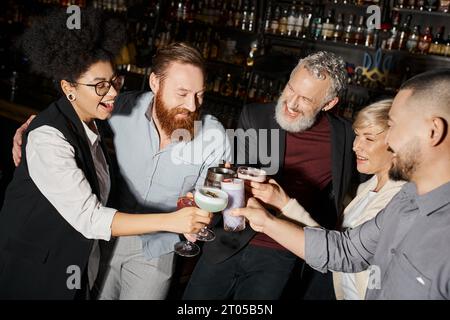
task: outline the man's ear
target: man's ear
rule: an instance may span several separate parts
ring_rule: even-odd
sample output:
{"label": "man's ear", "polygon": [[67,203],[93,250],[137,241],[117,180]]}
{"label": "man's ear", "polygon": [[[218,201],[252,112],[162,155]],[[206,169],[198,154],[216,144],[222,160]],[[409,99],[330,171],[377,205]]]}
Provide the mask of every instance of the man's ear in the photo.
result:
{"label": "man's ear", "polygon": [[335,98],[328,102],[322,109],[322,111],[327,111],[331,110],[334,106],[336,106],[339,101],[339,97],[335,97]]}
{"label": "man's ear", "polygon": [[152,72],[150,75],[149,80],[149,84],[150,88],[155,95],[158,91],[160,86],[160,79],[156,74]]}
{"label": "man's ear", "polygon": [[436,118],[432,118],[430,122],[431,124],[429,137],[431,146],[436,146],[440,144],[445,138],[448,134],[448,123],[445,119],[438,117],[434,117]]}

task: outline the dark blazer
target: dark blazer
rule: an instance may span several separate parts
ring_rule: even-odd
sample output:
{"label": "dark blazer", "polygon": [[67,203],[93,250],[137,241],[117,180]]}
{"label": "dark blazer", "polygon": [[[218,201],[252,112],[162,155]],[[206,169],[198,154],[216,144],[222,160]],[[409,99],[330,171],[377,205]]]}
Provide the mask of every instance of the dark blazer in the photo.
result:
{"label": "dark blazer", "polygon": [[[83,276],[94,240],[88,239],[72,227],[58,212],[39,190],[30,177],[26,159],[26,148],[28,133],[32,130],[44,125],[49,125],[59,130],[73,147],[75,151],[75,159],[79,167],[84,173],[94,193],[99,197],[99,185],[86,134],[80,120],[66,97],[53,103],[33,120],[23,138],[21,165],[15,170],[13,179],[7,190],[3,207],[0,213],[0,299],[75,299],[76,290],[69,290],[66,283],[69,276],[66,269],[72,265],[78,266]],[[112,164],[104,145],[102,144],[105,157],[112,170]],[[111,185],[110,202],[116,186],[113,179]]]}
{"label": "dark blazer", "polygon": [[[327,111],[326,115],[330,123],[331,128],[332,160],[332,187],[329,194],[329,198],[334,204],[334,214],[338,217],[343,209],[343,200],[353,181],[358,179],[355,168],[355,157],[352,149],[354,134],[350,122]],[[264,149],[263,154],[278,154],[274,161],[265,164],[258,156],[257,163],[251,165],[263,168],[267,167],[276,172],[274,179],[279,180],[283,173],[283,165],[285,152],[286,132],[278,124],[275,119],[275,104],[253,104],[244,107],[238,123],[238,128],[247,129],[279,129],[278,144],[280,148],[272,147],[271,138],[267,139],[267,153]],[[238,233],[224,232],[220,215],[216,215],[213,222],[215,226],[216,240],[204,244],[203,251],[206,259],[214,263],[220,263],[233,255],[246,246],[256,232],[248,226],[244,231]],[[235,140],[237,150],[235,154],[248,157],[249,149],[259,145],[259,135],[245,140],[239,139]],[[238,158],[235,163],[243,163]]]}

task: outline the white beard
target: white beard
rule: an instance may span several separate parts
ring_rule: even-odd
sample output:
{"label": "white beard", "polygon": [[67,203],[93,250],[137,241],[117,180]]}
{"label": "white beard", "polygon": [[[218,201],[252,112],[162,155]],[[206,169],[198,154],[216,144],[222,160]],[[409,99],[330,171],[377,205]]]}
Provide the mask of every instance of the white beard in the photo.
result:
{"label": "white beard", "polygon": [[285,130],[292,133],[297,133],[305,131],[312,127],[315,123],[317,114],[320,112],[320,108],[312,117],[307,117],[303,115],[299,115],[299,118],[293,121],[291,121],[285,118],[283,101],[280,98],[277,102],[275,114],[275,118],[280,127]]}

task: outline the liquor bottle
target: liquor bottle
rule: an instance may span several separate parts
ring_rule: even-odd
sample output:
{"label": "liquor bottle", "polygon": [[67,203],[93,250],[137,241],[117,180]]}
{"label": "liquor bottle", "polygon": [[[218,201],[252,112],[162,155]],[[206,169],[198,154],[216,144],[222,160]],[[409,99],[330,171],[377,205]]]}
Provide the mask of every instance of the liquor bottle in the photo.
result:
{"label": "liquor bottle", "polygon": [[344,29],[343,18],[343,14],[339,13],[337,19],[333,32],[333,36],[332,37],[334,42],[340,41],[342,38]]}
{"label": "liquor bottle", "polygon": [[295,35],[297,38],[302,36],[303,32],[304,22],[304,15],[302,11],[299,11],[298,15],[296,19],[294,30],[295,30]]}
{"label": "liquor bottle", "polygon": [[437,9],[441,12],[445,12],[445,13],[449,12],[450,8],[450,0],[441,0],[440,2],[439,9]]}
{"label": "liquor bottle", "polygon": [[316,40],[320,39],[322,31],[323,26],[322,23],[322,19],[321,17],[317,17],[313,19],[313,21],[311,30],[312,32],[312,38]]}
{"label": "liquor bottle", "polygon": [[422,35],[421,35],[418,46],[418,52],[420,52],[422,54],[427,54],[428,52],[432,41],[431,26],[428,26],[426,29],[425,33]]}
{"label": "liquor bottle", "polygon": [[322,39],[325,40],[331,40],[333,37],[334,30],[335,26],[334,19],[334,11],[329,9],[328,14],[323,24],[322,29]]}
{"label": "liquor bottle", "polygon": [[354,34],[354,44],[356,45],[360,45],[364,43],[365,35],[364,16],[360,16],[358,25]]}
{"label": "liquor bottle", "polygon": [[279,21],[281,13],[280,11],[280,7],[278,6],[277,6],[274,11],[272,17],[270,29],[273,34],[277,34],[279,29]]}
{"label": "liquor bottle", "polygon": [[418,0],[417,3],[417,7],[420,11],[424,11],[426,9],[425,4],[426,4],[426,0]]}
{"label": "liquor bottle", "polygon": [[413,31],[410,35],[406,44],[406,49],[411,53],[416,53],[420,37],[420,26],[418,25],[416,25],[413,30]]}
{"label": "liquor bottle", "polygon": [[265,16],[264,31],[267,32],[265,33],[270,32],[271,23],[272,7],[271,1],[269,1],[267,8],[267,10]]}
{"label": "liquor bottle", "polygon": [[235,11],[234,12],[233,21],[234,19],[234,26],[235,28],[239,28],[241,25],[241,21],[242,17],[239,4],[238,4]]}
{"label": "liquor bottle", "polygon": [[408,3],[408,9],[414,10],[416,7],[416,0],[409,0]]}
{"label": "liquor bottle", "polygon": [[445,43],[443,36],[444,36],[445,28],[444,26],[441,26],[433,39],[431,44],[430,45],[429,52],[427,53],[435,55],[440,55],[441,53],[441,47],[442,43]]}
{"label": "liquor bottle", "polygon": [[312,14],[311,12],[307,12],[304,16],[304,22],[303,27],[302,38],[306,38],[309,33],[309,31],[311,23],[312,18]]}
{"label": "liquor bottle", "polygon": [[287,8],[284,8],[283,11],[282,15],[279,21],[279,31],[280,35],[286,35],[287,33],[288,14],[288,12]]}
{"label": "liquor bottle", "polygon": [[390,50],[394,50],[398,48],[398,42],[399,24],[401,16],[398,12],[395,12],[394,15],[393,22],[393,26],[391,30],[391,34],[388,40],[387,41],[387,47],[386,49]]}
{"label": "liquor bottle", "polygon": [[354,20],[354,16],[352,13],[349,17],[349,20],[347,25],[344,30],[343,37],[344,42],[348,44],[352,42],[354,38],[354,28],[353,24]]}
{"label": "liquor bottle", "polygon": [[240,25],[241,23],[240,29],[245,31],[246,29],[247,31],[249,15],[248,8],[248,1],[245,1],[242,14],[241,21]]}
{"label": "liquor bottle", "polygon": [[438,0],[427,0],[427,10],[430,12],[436,11],[437,9],[437,4]]}
{"label": "liquor bottle", "polygon": [[259,75],[257,74],[256,73],[253,77],[252,83],[249,89],[248,96],[248,97],[250,101],[254,101],[255,97],[256,97],[256,93],[258,86],[258,79]]}
{"label": "liquor bottle", "polygon": [[228,97],[232,96],[234,91],[233,88],[233,84],[231,80],[231,75],[229,72],[226,77],[226,81],[223,84],[220,91],[221,95],[224,96]]}
{"label": "liquor bottle", "polygon": [[209,58],[212,60],[218,60],[219,58],[220,40],[220,36],[218,32],[215,32],[213,39],[213,40],[211,43],[210,54]]}
{"label": "liquor bottle", "polygon": [[399,36],[398,49],[400,50],[404,50],[406,47],[406,43],[409,37],[410,29],[410,22],[411,24],[412,15],[408,15],[405,22],[404,23],[399,31]]}
{"label": "liquor bottle", "polygon": [[396,7],[399,8],[403,9],[404,7],[405,0],[397,0],[397,2]]}
{"label": "liquor bottle", "polygon": [[294,30],[296,25],[297,17],[295,2],[296,1],[294,1],[289,13],[287,21],[287,35],[289,36],[293,36],[294,34]]}
{"label": "liquor bottle", "polygon": [[447,57],[450,57],[450,35],[449,35],[445,45],[444,53],[443,55]]}
{"label": "liquor bottle", "polygon": [[254,4],[252,4],[250,11],[248,22],[248,25],[247,30],[251,32],[252,32],[255,30],[256,16],[256,9]]}

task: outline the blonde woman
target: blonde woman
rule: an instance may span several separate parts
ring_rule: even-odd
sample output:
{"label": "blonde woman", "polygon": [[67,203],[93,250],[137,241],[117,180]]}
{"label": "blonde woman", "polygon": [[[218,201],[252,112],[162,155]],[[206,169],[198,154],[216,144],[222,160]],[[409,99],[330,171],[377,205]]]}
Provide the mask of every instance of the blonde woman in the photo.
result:
{"label": "blonde woman", "polygon": [[[358,114],[353,125],[356,136],[353,147],[357,160],[357,170],[361,173],[373,175],[370,179],[358,187],[357,195],[344,210],[342,228],[354,228],[375,217],[401,188],[404,183],[403,181],[397,182],[390,180],[388,173],[391,167],[393,154],[389,151],[385,142],[388,126],[388,114],[393,100],[387,99],[372,104],[361,110]],[[254,197],[279,209],[283,215],[306,226],[318,227],[319,225],[299,204],[294,198],[290,198],[274,180],[270,180],[269,183],[263,184],[252,182],[251,189]],[[356,273],[348,273],[334,272],[333,279],[336,299],[355,300],[364,299],[368,284],[369,270]]]}

